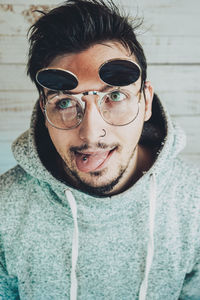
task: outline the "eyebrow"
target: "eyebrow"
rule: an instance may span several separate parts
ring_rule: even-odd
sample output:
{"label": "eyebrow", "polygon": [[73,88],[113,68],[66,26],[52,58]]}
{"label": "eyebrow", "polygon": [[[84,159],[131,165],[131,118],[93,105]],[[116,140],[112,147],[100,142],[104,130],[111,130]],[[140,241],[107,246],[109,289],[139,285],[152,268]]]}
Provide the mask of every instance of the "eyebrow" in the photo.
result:
{"label": "eyebrow", "polygon": [[[115,87],[110,85],[106,85],[104,86],[99,90],[96,92],[104,92],[109,91],[109,90],[114,88]],[[75,93],[71,91],[65,90],[61,91],[65,94],[72,95],[82,94],[86,92],[88,91],[83,91],[80,93]],[[49,96],[57,93],[59,91],[53,90],[48,90],[46,94],[46,96]]]}
{"label": "eyebrow", "polygon": [[101,90],[100,88],[99,92],[105,92],[111,89],[116,88],[116,87],[110,85],[105,85]]}
{"label": "eyebrow", "polygon": [[53,90],[48,90],[46,94],[46,97],[57,93],[57,91]]}
{"label": "eyebrow", "polygon": [[[93,90],[95,91],[100,92],[105,92],[109,90],[114,88],[115,87],[108,85],[103,86],[101,89],[97,90]],[[83,91],[79,93],[75,93],[71,91],[66,91],[67,94],[73,95],[80,94],[85,94],[83,93],[90,91],[94,91],[92,90],[87,90]]]}

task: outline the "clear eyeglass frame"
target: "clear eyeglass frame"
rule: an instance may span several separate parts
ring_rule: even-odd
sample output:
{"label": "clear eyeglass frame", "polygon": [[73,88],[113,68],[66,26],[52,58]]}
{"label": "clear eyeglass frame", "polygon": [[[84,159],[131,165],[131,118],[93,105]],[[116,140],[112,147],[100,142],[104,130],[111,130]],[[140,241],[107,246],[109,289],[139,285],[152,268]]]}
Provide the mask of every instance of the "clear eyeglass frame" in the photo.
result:
{"label": "clear eyeglass frame", "polygon": [[[55,95],[48,98],[45,94],[44,90],[42,91],[43,97],[46,101],[44,103],[44,110],[45,116],[49,124],[55,128],[62,130],[68,130],[73,129],[79,126],[82,121],[84,117],[85,109],[85,101],[82,100],[82,96],[83,97],[90,95],[98,96],[98,98],[96,102],[97,104],[98,110],[100,114],[104,121],[111,125],[116,126],[124,126],[129,124],[134,121],[137,117],[139,113],[141,97],[143,89],[143,83],[139,91],[135,94],[132,92],[121,87],[116,87],[110,91],[106,92],[93,91],[89,91],[77,94],[68,94],[67,91],[53,91],[53,89],[50,93],[54,93]],[[127,122],[123,122],[123,124],[117,124],[117,122],[114,123],[109,121],[105,117],[102,112],[102,104],[106,96],[114,92],[120,92],[127,96],[131,94],[133,95],[131,95],[136,101],[137,99],[137,110],[133,117],[129,120]],[[82,116],[81,118],[77,118],[75,125],[68,127],[62,128],[64,127],[60,127],[52,122],[51,119],[48,114],[48,105],[53,101],[60,96],[69,97],[76,101],[79,106],[82,110]],[[48,89],[47,92],[48,94]]]}

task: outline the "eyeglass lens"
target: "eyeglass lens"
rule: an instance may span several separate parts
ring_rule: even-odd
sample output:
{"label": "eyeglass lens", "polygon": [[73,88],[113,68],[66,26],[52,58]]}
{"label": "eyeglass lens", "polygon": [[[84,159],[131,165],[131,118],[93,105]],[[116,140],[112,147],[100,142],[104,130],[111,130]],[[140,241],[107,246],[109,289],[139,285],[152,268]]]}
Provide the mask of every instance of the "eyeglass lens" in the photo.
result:
{"label": "eyeglass lens", "polygon": [[70,95],[63,95],[52,98],[51,100],[47,101],[45,108],[45,112],[47,119],[54,127],[62,129],[69,129],[77,127],[79,125],[83,118],[84,113],[84,109],[76,98]]}

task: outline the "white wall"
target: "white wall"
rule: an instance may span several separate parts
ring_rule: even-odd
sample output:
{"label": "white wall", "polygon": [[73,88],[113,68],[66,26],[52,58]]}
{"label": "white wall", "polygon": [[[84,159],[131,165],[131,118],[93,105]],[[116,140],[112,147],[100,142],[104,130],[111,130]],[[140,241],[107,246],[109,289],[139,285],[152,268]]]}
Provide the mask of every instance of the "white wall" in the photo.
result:
{"label": "white wall", "polygon": [[[125,8],[129,13],[131,17],[144,17],[144,22],[138,33],[138,37],[144,48],[148,62],[148,77],[152,82],[156,91],[160,97],[166,104],[173,118],[177,120],[182,126],[186,132],[187,136],[187,145],[183,153],[186,159],[191,160],[200,166],[200,137],[199,133],[200,123],[200,47],[200,0],[164,0],[140,0],[136,1],[130,0],[115,0],[116,3],[122,3]],[[29,127],[29,121],[32,107],[37,98],[37,93],[34,87],[26,75],[26,71],[25,67],[28,48],[26,36],[27,30],[38,15],[32,11],[35,9],[43,9],[57,5],[59,1],[49,0],[0,0],[0,7],[0,125],[0,174],[16,164],[10,149],[12,141],[21,133]]]}

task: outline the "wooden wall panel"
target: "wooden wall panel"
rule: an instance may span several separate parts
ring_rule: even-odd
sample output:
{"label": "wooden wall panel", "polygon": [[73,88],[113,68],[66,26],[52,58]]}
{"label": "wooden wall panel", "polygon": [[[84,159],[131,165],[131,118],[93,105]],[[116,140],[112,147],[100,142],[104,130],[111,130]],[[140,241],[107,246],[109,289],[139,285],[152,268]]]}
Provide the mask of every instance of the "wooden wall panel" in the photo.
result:
{"label": "wooden wall panel", "polygon": [[[147,59],[147,60],[150,65],[155,64],[155,65],[160,64],[196,64],[198,65],[200,61],[200,37],[188,36],[189,37],[157,36],[152,36],[148,33],[144,33],[146,34],[138,35],[138,39],[143,46]],[[16,35],[13,36],[9,35],[0,35],[0,63],[5,63],[10,64],[12,63],[23,64],[27,61],[28,46],[28,42],[26,36]],[[195,45],[191,49],[188,54],[188,45]]]}
{"label": "wooden wall panel", "polygon": [[[113,0],[117,3],[122,3],[129,14],[131,19],[144,17],[144,22],[137,32],[138,38],[144,48],[149,65],[148,70],[148,77],[153,83],[155,90],[168,108],[173,118],[180,123],[186,132],[188,142],[183,154],[185,158],[192,161],[196,164],[200,165],[200,141],[199,137],[200,117],[200,107],[199,103],[200,93],[200,87],[199,83],[200,73],[200,20],[199,16],[200,6],[200,2],[197,0],[188,1],[184,0],[175,1],[169,0],[164,1],[160,0],[140,0],[131,2],[130,0]],[[1,116],[0,121],[0,173],[14,165],[14,160],[11,153],[10,146],[12,141],[22,132],[28,128],[30,120],[30,116],[33,105],[38,96],[34,86],[27,77],[25,64],[27,59],[28,46],[26,34],[28,29],[32,23],[39,15],[32,10],[39,9],[47,9],[56,5],[60,1],[50,0],[0,0],[0,112]]]}

